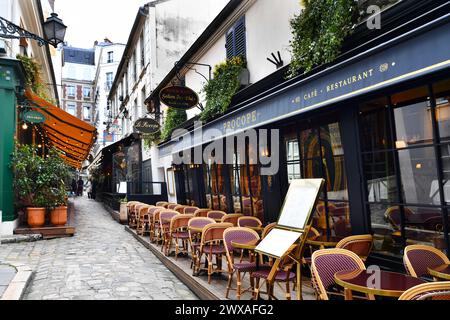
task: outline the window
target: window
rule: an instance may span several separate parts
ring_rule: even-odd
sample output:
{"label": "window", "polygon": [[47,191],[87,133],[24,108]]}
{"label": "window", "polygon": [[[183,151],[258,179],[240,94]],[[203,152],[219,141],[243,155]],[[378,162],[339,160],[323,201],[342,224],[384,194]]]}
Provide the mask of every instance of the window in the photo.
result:
{"label": "window", "polygon": [[84,120],[91,120],[91,107],[89,106],[84,106],[83,110],[83,114]]}
{"label": "window", "polygon": [[137,80],[137,68],[136,55],[136,51],[133,55],[132,60],[132,78],[134,81],[135,83]]}
{"label": "window", "polygon": [[106,72],[106,85],[105,87],[107,91],[111,90],[113,82],[113,74],[112,72],[108,72],[107,74]]}
{"label": "window", "polygon": [[69,85],[65,88],[67,88],[67,96],[70,97],[75,97],[76,90],[75,86],[71,85]]}
{"label": "window", "polygon": [[145,52],[144,37],[144,33],[142,32],[140,36],[140,44],[141,56],[140,54],[141,62],[141,68],[144,68],[145,66]]}
{"label": "window", "polygon": [[74,116],[76,116],[76,108],[75,104],[68,104],[66,108],[66,111],[70,114]]}
{"label": "window", "polygon": [[91,96],[91,88],[87,87],[83,87],[83,96],[85,99],[89,99]]}
{"label": "window", "polygon": [[115,52],[111,51],[107,53],[107,63],[113,63],[114,61],[114,53]]}
{"label": "window", "polygon": [[447,181],[449,166],[448,159],[449,151],[448,129],[450,88],[450,81],[445,81],[432,86],[423,86],[366,102],[360,105],[360,125],[363,165],[366,188],[366,202],[372,230],[379,240],[375,242],[375,251],[388,255],[402,256],[404,245],[411,243],[423,243],[434,246],[442,250],[448,250],[444,240],[445,222],[450,195]]}
{"label": "window", "polygon": [[145,107],[146,94],[146,90],[145,86],[144,86],[141,91],[141,101],[142,101],[141,105],[144,109]]}
{"label": "window", "polygon": [[246,34],[245,21],[245,17],[241,17],[235,24],[226,34],[226,52],[227,60],[237,56],[241,56],[246,59]]}

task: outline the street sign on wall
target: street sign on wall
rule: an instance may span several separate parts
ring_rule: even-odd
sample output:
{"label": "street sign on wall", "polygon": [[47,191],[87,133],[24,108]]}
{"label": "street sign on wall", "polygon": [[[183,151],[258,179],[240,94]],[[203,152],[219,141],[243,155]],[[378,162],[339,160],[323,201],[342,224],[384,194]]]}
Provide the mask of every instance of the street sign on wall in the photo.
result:
{"label": "street sign on wall", "polygon": [[199,102],[199,98],[196,92],[191,89],[187,87],[179,86],[170,86],[172,87],[167,87],[161,90],[159,96],[161,102],[170,107],[178,109],[182,109],[186,110],[195,107]]}
{"label": "street sign on wall", "polygon": [[134,130],[139,133],[146,134],[153,134],[159,131],[160,129],[160,124],[156,120],[149,118],[144,118],[137,120],[134,125]]}
{"label": "street sign on wall", "polygon": [[27,111],[22,114],[22,120],[26,121],[30,123],[41,123],[45,122],[46,118],[43,114],[37,111],[36,111],[30,110],[32,111]]}

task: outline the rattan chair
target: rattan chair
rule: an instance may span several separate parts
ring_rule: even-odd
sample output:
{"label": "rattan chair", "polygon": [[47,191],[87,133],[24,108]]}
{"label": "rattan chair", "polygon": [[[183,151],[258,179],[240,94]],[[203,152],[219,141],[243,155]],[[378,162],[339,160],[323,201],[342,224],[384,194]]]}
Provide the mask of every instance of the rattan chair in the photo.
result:
{"label": "rattan chair", "polygon": [[194,215],[197,210],[199,210],[199,208],[197,207],[192,206],[188,206],[184,208],[183,214],[189,214]]}
{"label": "rattan chair", "polygon": [[360,235],[350,236],[343,239],[336,245],[336,248],[346,249],[351,251],[355,253],[360,257],[363,262],[366,262],[368,257],[369,256],[373,246],[373,236],[369,234],[364,235]]}
{"label": "rattan chair", "polygon": [[180,214],[184,214],[184,209],[188,207],[189,206],[183,205],[179,205],[177,206],[172,210],[174,210],[180,213]]}
{"label": "rattan chair", "polygon": [[197,232],[199,231],[193,231],[191,227],[201,230],[207,225],[212,223],[216,223],[215,220],[205,217],[195,217],[190,219],[188,223],[189,243],[191,250],[191,267],[193,270],[193,275],[197,274],[196,273],[197,259],[198,249],[200,245],[201,237],[201,232],[203,231]]}
{"label": "rattan chair", "polygon": [[347,270],[367,270],[362,260],[354,253],[348,250],[336,248],[333,249],[328,249],[318,250],[313,253],[311,266],[313,279],[312,283],[316,292],[316,295],[319,300],[329,300],[329,295],[337,295],[342,296],[342,293],[337,290],[334,275],[337,272]]}
{"label": "rattan chair", "polygon": [[428,275],[428,267],[438,266],[444,264],[450,264],[448,257],[441,251],[433,247],[425,245],[410,245],[405,247],[403,259],[404,265],[406,270],[408,274],[414,277],[420,278]]}
{"label": "rattan chair", "polygon": [[265,283],[267,289],[266,293],[269,300],[276,299],[273,288],[275,283],[279,284],[284,283],[285,285],[285,297],[287,300],[291,300],[290,289],[290,283],[295,281],[296,277],[296,273],[292,271],[292,269],[295,263],[289,256],[293,251],[297,249],[298,245],[293,244],[281,258],[276,260],[272,265],[268,267],[258,268],[258,270],[251,273],[251,282],[254,282],[253,299],[258,300],[262,292],[261,289]]}
{"label": "rattan chair", "polygon": [[[177,260],[179,254],[182,253],[187,255],[189,246],[189,237],[188,226],[189,220],[194,216],[191,214],[184,214],[180,215],[177,215],[172,218],[170,223],[169,232],[169,238],[168,242],[166,246],[166,255],[170,256],[171,252],[172,243],[175,242],[175,259]],[[180,240],[181,242],[181,251],[180,248]]]}
{"label": "rattan chair", "polygon": [[155,205],[155,206],[160,207],[161,207],[168,208],[166,207],[170,204],[168,202],[164,201],[159,201],[161,202],[157,202]]}
{"label": "rattan chair", "polygon": [[161,252],[164,252],[164,250],[167,246],[169,238],[169,231],[171,220],[174,216],[178,215],[180,214],[176,211],[172,210],[165,209],[167,210],[162,210],[159,214],[159,227],[162,240],[161,247]]}
{"label": "rattan chair", "polygon": [[[208,283],[211,284],[211,278],[212,274],[225,272],[227,271],[222,269],[222,256],[226,255],[226,251],[225,247],[223,243],[223,235],[224,231],[229,228],[234,226],[230,223],[216,223],[214,224],[209,224],[204,227],[202,233],[200,245],[198,250],[197,267],[196,265],[197,275],[203,268],[201,268],[201,259],[204,253],[207,263]],[[214,255],[216,258],[216,264],[213,263],[213,259]]]}
{"label": "rattan chair", "polygon": [[207,217],[210,218],[214,219],[217,222],[221,222],[221,220],[226,214],[225,212],[216,210],[212,210],[208,212]]}
{"label": "rattan chair", "polygon": [[409,289],[402,294],[399,298],[399,300],[450,300],[450,281],[445,281],[439,282],[426,283],[418,285]]}
{"label": "rattan chair", "polygon": [[241,214],[226,214],[226,215],[222,217],[220,222],[223,223],[232,223],[234,227],[238,225],[238,219],[244,215]]}
{"label": "rattan chair", "polygon": [[135,229],[137,228],[139,216],[140,209],[148,205],[144,203],[138,203],[136,204],[131,206],[132,209],[131,214],[129,217],[129,221],[128,224],[130,228]]}
{"label": "rattan chair", "polygon": [[194,216],[197,217],[204,217],[206,218],[208,214],[211,210],[212,209],[199,209],[195,211]]}
{"label": "rattan chair", "polygon": [[143,235],[144,237],[145,233],[149,233],[149,224],[150,220],[149,216],[148,211],[150,208],[155,207],[152,205],[147,205],[140,207],[137,218],[137,224],[136,231],[138,235]]}
{"label": "rattan chair", "polygon": [[167,209],[170,210],[176,210],[174,209],[180,205],[174,203],[170,203],[167,205]]}
{"label": "rattan chair", "polygon": [[262,224],[261,220],[256,217],[248,216],[242,216],[238,218],[238,226],[241,227],[247,227],[253,229],[257,229],[261,228]]}
{"label": "rattan chair", "polygon": [[[223,234],[224,242],[226,250],[227,263],[228,267],[228,281],[226,293],[226,298],[228,298],[230,290],[236,290],[236,297],[239,301],[242,294],[248,291],[253,291],[253,286],[242,291],[242,280],[245,276],[246,273],[256,271],[256,262],[243,262],[236,263],[234,255],[236,249],[233,247],[232,242],[246,243],[261,239],[257,232],[251,229],[242,227],[227,228]],[[237,279],[236,288],[232,288],[233,277],[236,272]]]}
{"label": "rattan chair", "polygon": [[135,209],[136,205],[141,204],[141,202],[135,201],[131,201],[127,203],[127,212],[128,224],[130,228],[133,228],[135,226],[136,222],[136,216]]}
{"label": "rattan chair", "polygon": [[150,229],[150,241],[153,243],[159,243],[160,239],[161,239],[160,230],[160,220],[159,216],[161,211],[168,210],[163,207],[154,207],[149,209]]}

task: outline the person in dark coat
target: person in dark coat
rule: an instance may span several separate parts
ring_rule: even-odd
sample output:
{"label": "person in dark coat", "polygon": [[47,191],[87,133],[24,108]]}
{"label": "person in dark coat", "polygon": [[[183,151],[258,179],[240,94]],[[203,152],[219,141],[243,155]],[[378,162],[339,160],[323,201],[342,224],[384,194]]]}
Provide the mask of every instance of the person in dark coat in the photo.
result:
{"label": "person in dark coat", "polygon": [[77,183],[75,179],[72,179],[71,185],[72,193],[75,197],[77,194]]}
{"label": "person in dark coat", "polygon": [[80,177],[77,184],[78,184],[78,189],[76,190],[78,190],[77,194],[78,196],[82,196],[83,195],[83,191],[84,183],[83,179]]}

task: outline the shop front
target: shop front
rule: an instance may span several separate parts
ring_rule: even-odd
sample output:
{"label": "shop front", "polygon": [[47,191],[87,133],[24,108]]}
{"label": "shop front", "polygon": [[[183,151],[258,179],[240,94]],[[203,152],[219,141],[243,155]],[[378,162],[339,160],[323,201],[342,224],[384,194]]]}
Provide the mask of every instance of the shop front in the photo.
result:
{"label": "shop front", "polygon": [[[214,129],[223,133],[212,138],[193,132],[193,138],[169,142],[160,146],[160,153],[176,155],[182,150],[194,153],[196,148],[207,149],[209,144],[237,135],[250,129],[265,129],[279,133],[279,148],[271,144],[267,150],[257,150],[258,158],[265,153],[279,156],[279,171],[272,175],[262,175],[263,161],[253,165],[242,159],[242,153],[234,152],[232,163],[218,164],[211,161],[200,164],[186,164],[176,170],[177,197],[179,202],[208,208],[257,216],[267,223],[276,221],[290,183],[293,179],[310,178],[324,178],[326,182],[314,218],[314,227],[323,234],[342,236],[365,233],[374,233],[375,241],[372,259],[385,267],[400,268],[404,245],[416,243],[430,244],[450,254],[449,244],[448,202],[450,198],[447,181],[450,173],[450,49],[450,17],[446,15],[352,57],[295,82],[288,81],[249,103],[203,126],[202,130]],[[245,156],[247,161],[254,145],[247,142]]]}

